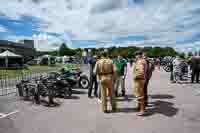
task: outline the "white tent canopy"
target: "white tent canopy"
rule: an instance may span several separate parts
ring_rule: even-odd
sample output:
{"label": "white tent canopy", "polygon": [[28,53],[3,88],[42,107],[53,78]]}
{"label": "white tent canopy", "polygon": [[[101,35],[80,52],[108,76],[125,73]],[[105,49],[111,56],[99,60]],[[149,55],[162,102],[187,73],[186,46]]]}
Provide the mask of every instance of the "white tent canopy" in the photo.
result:
{"label": "white tent canopy", "polygon": [[6,51],[0,54],[0,58],[10,57],[21,58],[23,56],[19,55],[18,55],[14,53],[7,50]]}
{"label": "white tent canopy", "polygon": [[8,60],[11,58],[17,58],[22,59],[24,58],[20,55],[18,55],[14,53],[7,50],[5,51],[4,52],[0,54],[0,58],[5,59],[5,64],[7,68],[9,63]]}

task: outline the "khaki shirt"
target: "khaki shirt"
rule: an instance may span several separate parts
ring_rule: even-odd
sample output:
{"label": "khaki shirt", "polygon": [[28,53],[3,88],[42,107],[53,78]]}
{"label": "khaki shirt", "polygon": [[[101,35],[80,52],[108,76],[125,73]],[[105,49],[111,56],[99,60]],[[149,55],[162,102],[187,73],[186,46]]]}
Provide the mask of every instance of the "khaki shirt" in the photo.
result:
{"label": "khaki shirt", "polygon": [[140,78],[144,80],[145,79],[146,79],[145,75],[146,77],[147,67],[147,63],[145,59],[143,58],[141,58],[137,60],[134,67],[133,68],[133,73],[134,77],[133,75],[135,81],[136,78],[137,80],[137,75],[140,75]]}
{"label": "khaki shirt", "polygon": [[[113,74],[108,74],[111,75],[113,77],[113,76],[116,77],[116,71],[117,69],[116,69],[116,66],[113,64],[113,61],[110,59],[109,58],[103,58],[97,61],[97,63],[95,64],[95,67],[93,72],[97,75],[97,79],[99,81],[100,80],[100,77],[101,75],[97,72],[101,70],[97,70],[98,68],[97,66],[100,64],[102,64],[104,60],[105,61],[106,60],[106,62],[108,62],[109,64],[112,64],[112,68],[109,69],[113,69],[113,70],[108,70],[108,71],[113,71]],[[106,65],[106,64],[105,64]],[[108,68],[109,68],[109,67]]]}

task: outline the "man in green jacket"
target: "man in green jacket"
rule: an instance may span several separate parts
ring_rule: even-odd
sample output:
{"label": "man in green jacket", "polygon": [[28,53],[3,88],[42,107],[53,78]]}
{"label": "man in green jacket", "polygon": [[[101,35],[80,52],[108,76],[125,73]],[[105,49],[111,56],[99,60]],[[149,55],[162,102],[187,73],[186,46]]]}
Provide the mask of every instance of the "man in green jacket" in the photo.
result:
{"label": "man in green jacket", "polygon": [[118,90],[120,83],[121,85],[121,90],[122,96],[125,96],[125,79],[127,71],[127,61],[120,56],[118,56],[118,58],[113,60],[113,62],[115,65],[117,69],[117,74],[114,84],[115,91],[115,95],[118,96]]}

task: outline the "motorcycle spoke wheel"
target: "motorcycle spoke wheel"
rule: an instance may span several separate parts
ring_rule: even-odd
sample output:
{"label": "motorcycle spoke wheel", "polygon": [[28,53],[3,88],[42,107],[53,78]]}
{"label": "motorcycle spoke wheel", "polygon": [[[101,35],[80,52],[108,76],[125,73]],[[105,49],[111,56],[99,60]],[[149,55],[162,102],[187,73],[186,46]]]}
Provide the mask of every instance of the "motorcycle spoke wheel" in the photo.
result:
{"label": "motorcycle spoke wheel", "polygon": [[70,98],[72,95],[72,90],[73,89],[69,88],[64,92],[64,99]]}
{"label": "motorcycle spoke wheel", "polygon": [[80,83],[80,87],[84,89],[87,89],[89,85],[89,81],[86,79],[81,79]]}

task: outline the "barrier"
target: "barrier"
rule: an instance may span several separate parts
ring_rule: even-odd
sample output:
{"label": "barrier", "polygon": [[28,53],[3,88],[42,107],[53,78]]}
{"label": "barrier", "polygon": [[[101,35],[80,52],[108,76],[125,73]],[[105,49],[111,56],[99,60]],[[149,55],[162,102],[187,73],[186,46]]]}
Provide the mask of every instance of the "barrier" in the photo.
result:
{"label": "barrier", "polygon": [[18,73],[15,75],[8,75],[8,72],[7,74],[5,70],[5,73],[1,71],[0,78],[0,96],[4,96],[16,93],[17,92],[16,90],[16,86],[22,79],[27,80],[31,79],[38,78],[41,76],[47,76],[47,73],[30,73],[32,72],[26,73]]}
{"label": "barrier", "polygon": [[[16,94],[17,93],[16,88],[16,86],[22,79],[27,80],[35,78],[39,78],[41,76],[47,76],[49,71],[50,73],[52,70],[44,72],[38,73],[33,73],[32,71],[20,70],[18,71],[14,70],[12,74],[12,71],[2,70],[0,70],[0,96],[4,96],[12,94]],[[78,68],[87,73],[89,72],[88,66],[89,65],[77,64],[66,64],[59,67],[66,67],[70,69],[74,69]],[[58,70],[57,68],[56,70]],[[86,72],[87,70],[88,72]]]}

